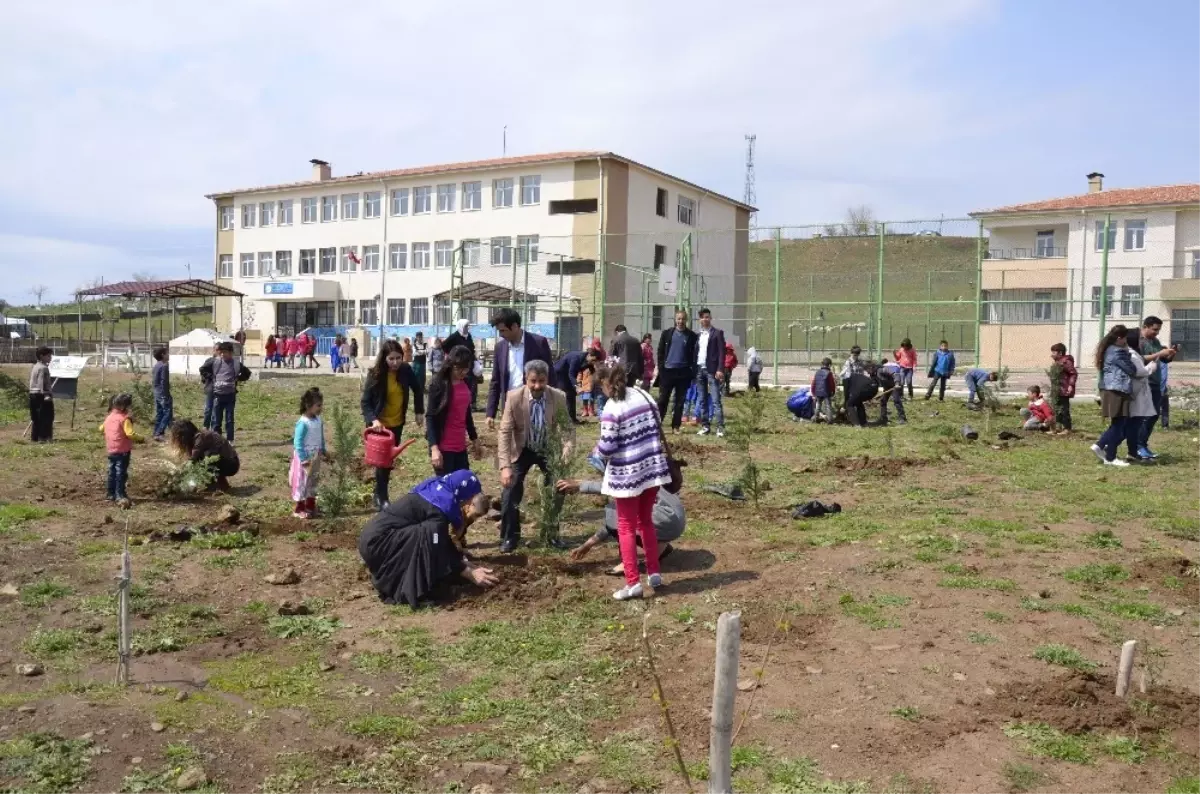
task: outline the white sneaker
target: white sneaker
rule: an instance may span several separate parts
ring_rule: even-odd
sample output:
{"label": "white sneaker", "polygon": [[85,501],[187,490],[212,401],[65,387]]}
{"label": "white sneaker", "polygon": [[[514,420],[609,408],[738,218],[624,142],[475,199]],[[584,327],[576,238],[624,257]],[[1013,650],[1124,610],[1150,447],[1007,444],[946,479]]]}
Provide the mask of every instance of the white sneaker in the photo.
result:
{"label": "white sneaker", "polygon": [[661,574],[653,574],[649,576],[649,584],[652,589],[657,590],[663,586],[663,582]]}
{"label": "white sneaker", "polygon": [[1102,463],[1106,463],[1106,454],[1103,448],[1093,443],[1090,448],[1091,450]]}
{"label": "white sneaker", "polygon": [[1122,467],[1127,467],[1131,465],[1130,463],[1123,459],[1119,458],[1115,458],[1110,461],[1105,461],[1105,465],[1115,466]]}
{"label": "white sneaker", "polygon": [[724,429],[718,429],[716,433],[717,438],[722,438],[726,435]]}
{"label": "white sneaker", "polygon": [[643,597],[643,589],[640,583],[632,585],[628,585],[614,592],[612,597],[616,600],[621,601],[633,599],[638,599]]}
{"label": "white sneaker", "polygon": [[698,436],[707,436],[710,432],[710,428],[706,427],[702,427],[697,433]]}

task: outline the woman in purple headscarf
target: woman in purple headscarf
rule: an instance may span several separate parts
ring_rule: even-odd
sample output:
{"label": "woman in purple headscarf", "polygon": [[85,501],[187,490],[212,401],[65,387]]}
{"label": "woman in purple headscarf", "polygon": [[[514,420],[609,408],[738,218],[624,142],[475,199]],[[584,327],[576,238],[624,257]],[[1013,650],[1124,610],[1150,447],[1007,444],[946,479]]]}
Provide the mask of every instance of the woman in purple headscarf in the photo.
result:
{"label": "woman in purple headscarf", "polygon": [[371,573],[373,583],[382,601],[388,604],[406,604],[414,608],[428,596],[437,582],[451,575],[457,575],[479,586],[488,587],[498,582],[491,569],[473,565],[466,559],[463,549],[467,527],[488,511],[489,502],[477,477],[469,471],[463,470],[426,480],[373,517],[363,529],[358,543],[360,554]]}

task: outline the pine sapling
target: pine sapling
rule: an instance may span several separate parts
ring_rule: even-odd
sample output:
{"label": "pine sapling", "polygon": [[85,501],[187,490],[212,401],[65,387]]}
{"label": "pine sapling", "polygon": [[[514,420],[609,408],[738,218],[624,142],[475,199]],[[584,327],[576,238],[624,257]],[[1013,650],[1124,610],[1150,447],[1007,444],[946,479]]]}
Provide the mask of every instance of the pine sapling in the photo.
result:
{"label": "pine sapling", "polygon": [[542,545],[548,545],[559,538],[564,512],[564,500],[555,487],[558,480],[571,478],[576,471],[582,454],[574,442],[573,426],[566,411],[562,409],[548,423],[543,453],[548,471],[540,486],[537,521],[539,540]]}
{"label": "pine sapling", "polygon": [[329,518],[339,518],[353,503],[357,483],[355,474],[358,464],[360,441],[360,427],[353,415],[340,405],[335,405],[325,413],[331,433],[330,441],[327,445],[331,460],[322,467],[318,489],[319,506]]}

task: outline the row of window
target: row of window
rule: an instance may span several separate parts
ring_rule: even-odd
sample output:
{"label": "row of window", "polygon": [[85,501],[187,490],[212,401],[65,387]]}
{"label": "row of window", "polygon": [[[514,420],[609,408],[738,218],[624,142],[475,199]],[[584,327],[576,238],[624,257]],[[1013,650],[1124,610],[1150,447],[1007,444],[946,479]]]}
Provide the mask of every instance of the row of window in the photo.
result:
{"label": "row of window", "polygon": [[[1124,225],[1124,251],[1145,251],[1146,230],[1147,222],[1143,220],[1125,220]],[[1105,251],[1105,221],[1096,221],[1095,228],[1095,252],[1101,252]],[[1119,223],[1114,222],[1109,225],[1107,240],[1107,250],[1111,251],[1116,249],[1117,236]],[[1039,245],[1041,238],[1041,233],[1039,233]]]}
{"label": "row of window", "polygon": [[[482,208],[483,183],[478,181],[392,189],[388,197],[390,216],[422,215],[432,213],[436,204],[437,213],[452,213],[459,204],[462,211],[476,211]],[[382,217],[384,193],[378,190],[316,197],[300,198],[300,222],[304,224],[359,219],[372,219]],[[491,181],[491,208],[512,208],[515,194],[521,207],[540,204],[541,175],[529,175],[515,180],[511,178],[496,179]],[[247,228],[293,225],[294,199],[240,204],[240,228]],[[220,213],[220,230],[234,230],[238,209],[231,205],[222,207]]]}
{"label": "row of window", "polygon": [[[1066,318],[1066,289],[1047,290],[1018,290],[986,291],[984,297],[984,322],[1014,324],[1037,323],[1063,323]],[[1115,300],[1114,285],[1108,285],[1105,317],[1119,316],[1141,318],[1143,310],[1143,287],[1139,285],[1121,285],[1120,301]],[[1092,318],[1099,318],[1101,313],[1101,288],[1095,285],[1091,290],[1090,312]]]}
{"label": "row of window", "polygon": [[[307,275],[362,272],[378,272],[382,266],[382,245],[360,246],[352,246],[300,249],[295,262],[295,275]],[[454,262],[455,246],[453,239],[431,243],[392,243],[387,246],[387,270],[423,270],[451,268]],[[539,259],[539,235],[517,235],[515,245],[512,237],[493,237],[488,242],[491,266],[503,266],[536,264]],[[238,272],[242,278],[289,276],[293,275],[293,250],[240,253]],[[464,267],[480,267],[484,241],[475,240],[460,240]],[[231,253],[219,256],[218,278],[232,278],[234,274],[234,258]]]}
{"label": "row of window", "polygon": [[[311,302],[279,302],[276,309],[276,327],[297,329],[319,325],[375,325],[379,323],[379,308],[377,299]],[[431,320],[431,302],[433,324],[449,326],[452,322],[451,301],[444,299],[423,297],[419,298],[386,298],[385,322],[390,325],[429,325]]]}

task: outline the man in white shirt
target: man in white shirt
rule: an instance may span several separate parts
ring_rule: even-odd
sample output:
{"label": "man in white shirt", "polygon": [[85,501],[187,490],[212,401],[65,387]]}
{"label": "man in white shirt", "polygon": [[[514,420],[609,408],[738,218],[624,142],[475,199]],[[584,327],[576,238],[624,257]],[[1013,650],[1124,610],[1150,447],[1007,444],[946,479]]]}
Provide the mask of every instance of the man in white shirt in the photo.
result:
{"label": "man in white shirt", "polygon": [[522,327],[520,314],[514,310],[506,308],[497,312],[490,323],[496,328],[499,339],[495,351],[494,365],[489,389],[486,416],[489,429],[494,428],[497,412],[502,416],[504,399],[508,392],[522,387],[525,381],[525,363],[537,360],[545,362],[548,368],[552,366],[552,356],[549,342],[546,338],[531,332],[525,332]]}
{"label": "man in white shirt", "polygon": [[696,373],[697,398],[700,405],[700,415],[703,425],[698,435],[708,435],[711,431],[712,419],[716,420],[718,437],[724,437],[724,419],[722,399],[722,384],[727,375],[724,371],[725,338],[722,330],[712,326],[711,311],[703,307],[699,312],[700,329],[698,334]]}

